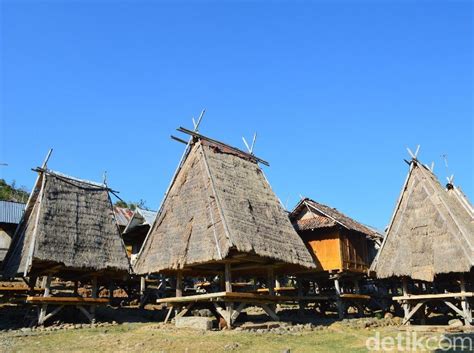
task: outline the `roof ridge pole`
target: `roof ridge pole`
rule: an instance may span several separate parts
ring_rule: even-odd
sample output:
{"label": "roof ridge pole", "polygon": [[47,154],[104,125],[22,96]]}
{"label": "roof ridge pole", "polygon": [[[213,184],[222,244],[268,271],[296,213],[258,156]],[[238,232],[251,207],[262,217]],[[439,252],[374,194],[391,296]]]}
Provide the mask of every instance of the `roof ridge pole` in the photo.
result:
{"label": "roof ridge pole", "polygon": [[216,191],[214,181],[212,176],[210,172],[210,169],[208,164],[206,155],[203,147],[200,145],[203,157],[203,162],[207,172],[210,182],[211,186],[216,202],[219,213],[222,219],[223,226],[227,237],[231,243],[230,246],[231,247],[234,245],[228,227],[227,222],[225,218],[219,198]]}
{"label": "roof ridge pole", "polygon": [[41,208],[42,199],[44,194],[44,190],[46,178],[43,176],[42,180],[41,189],[37,199],[35,202],[37,202],[38,206],[34,227],[31,244],[28,253],[27,261],[25,265],[24,272],[24,276],[26,276],[32,264],[34,250],[36,241],[38,225],[39,225],[39,219]]}
{"label": "roof ridge pole", "polygon": [[[179,172],[181,169],[190,151],[191,144],[193,137],[191,136],[188,141],[184,151],[181,157],[177,167],[173,176],[164,195],[159,207],[156,213],[155,219],[151,225],[140,250],[136,257],[137,261],[140,257],[142,250],[144,249],[150,235],[154,228],[156,222],[159,218],[162,212],[162,209],[165,202],[171,189],[175,182]],[[196,123],[193,118],[194,131],[197,132],[200,124],[205,113],[205,109],[203,109]]]}
{"label": "roof ridge pole", "polygon": [[[30,202],[34,193],[34,191],[36,187],[43,172],[38,172],[38,175],[36,180],[32,191],[29,196],[29,197],[25,206],[25,210]],[[52,147],[47,153],[47,154],[42,164],[41,169],[45,170],[47,167],[47,162],[48,162],[53,151]],[[26,213],[25,211],[23,215]]]}
{"label": "roof ridge pole", "polygon": [[[31,203],[36,190],[40,180],[43,174],[43,171],[39,171],[32,190],[29,195],[28,199],[25,205],[24,211],[17,227],[16,228],[12,238],[12,244],[17,237],[19,233],[22,228],[24,221],[25,221],[28,208]],[[3,262],[3,267],[6,268],[7,263],[9,259],[9,252],[13,253],[17,248],[20,242],[16,242],[15,247],[10,251],[10,249],[8,251]],[[47,167],[47,163],[54,149],[50,148],[47,153],[45,158],[42,164],[42,168],[43,170]],[[26,272],[26,267],[25,270]]]}

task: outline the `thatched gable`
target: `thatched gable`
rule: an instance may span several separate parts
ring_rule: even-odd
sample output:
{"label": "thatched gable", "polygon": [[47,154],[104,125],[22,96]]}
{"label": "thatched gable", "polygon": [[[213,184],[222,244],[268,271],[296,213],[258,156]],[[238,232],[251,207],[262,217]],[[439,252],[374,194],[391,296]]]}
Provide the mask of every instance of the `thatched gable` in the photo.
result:
{"label": "thatched gable", "polygon": [[291,225],[285,211],[267,181],[255,158],[239,150],[212,140],[194,139],[165,199],[135,264],[135,271],[140,274],[152,273],[160,271],[181,269],[187,267],[248,255],[308,268],[314,267],[312,259],[305,246]]}
{"label": "thatched gable", "polygon": [[38,274],[52,270],[66,276],[70,273],[86,272],[105,273],[110,276],[127,274],[130,267],[114,216],[108,190],[105,186],[68,177],[58,173],[47,170],[40,170],[38,179],[26,208],[24,216],[15,234],[4,264],[4,275],[12,277],[18,274],[26,275],[34,273]]}
{"label": "thatched gable", "polygon": [[406,276],[416,280],[433,281],[436,275],[440,274],[469,272],[474,265],[474,219],[471,204],[460,191],[453,187],[444,188],[430,169],[423,165],[418,160],[413,159],[410,165],[410,170],[396,207],[385,239],[372,267],[376,272],[378,278],[399,277]]}

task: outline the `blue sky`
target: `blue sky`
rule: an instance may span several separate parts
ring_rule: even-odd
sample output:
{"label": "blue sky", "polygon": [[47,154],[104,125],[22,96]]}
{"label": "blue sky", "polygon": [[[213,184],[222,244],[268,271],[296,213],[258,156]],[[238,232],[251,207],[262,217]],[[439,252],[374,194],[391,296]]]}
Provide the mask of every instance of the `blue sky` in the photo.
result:
{"label": "blue sky", "polygon": [[[257,131],[256,154],[272,164],[264,170],[273,188],[284,204],[292,208],[302,194],[330,205],[365,223],[381,228],[387,224],[407,172],[407,148],[421,144],[420,159],[428,164],[435,160],[435,172],[443,180],[452,173],[470,199],[474,196],[473,157],[473,6],[471,1],[378,1],[231,2],[191,1],[170,2],[7,1],[1,4],[1,76],[0,163],[10,164],[0,168],[1,177],[31,189],[35,176],[30,168],[39,165],[50,147],[55,149],[48,167],[79,177],[99,181],[107,169],[109,183],[126,200],[144,199],[151,208],[158,207],[184,147],[168,138],[178,126],[192,127],[191,118],[207,108],[200,132],[243,148],[242,136],[249,138]],[[443,154],[448,156],[448,168],[444,165]]]}

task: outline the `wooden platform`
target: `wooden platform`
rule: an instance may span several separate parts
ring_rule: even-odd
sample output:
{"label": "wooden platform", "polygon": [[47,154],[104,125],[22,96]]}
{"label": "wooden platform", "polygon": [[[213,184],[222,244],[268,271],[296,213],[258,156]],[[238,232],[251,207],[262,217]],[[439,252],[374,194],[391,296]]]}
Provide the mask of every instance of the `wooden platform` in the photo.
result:
{"label": "wooden platform", "polygon": [[407,301],[414,300],[412,301],[425,300],[441,300],[449,298],[465,298],[474,297],[474,292],[459,292],[457,293],[450,293],[428,294],[422,294],[418,295],[414,294],[409,294],[401,296],[397,296],[393,297],[393,300],[400,301]]}
{"label": "wooden platform", "polygon": [[107,298],[95,298],[73,297],[41,297],[29,296],[26,298],[26,302],[32,304],[44,304],[67,305],[106,305],[111,301]]}
{"label": "wooden platform", "polygon": [[218,292],[214,293],[210,293],[195,295],[178,297],[174,297],[158,299],[156,303],[180,303],[203,302],[221,301],[222,302],[262,302],[273,303],[279,301],[286,300],[290,300],[290,297],[286,297],[253,293],[239,292]]}
{"label": "wooden platform", "polygon": [[[26,293],[31,291],[28,287],[20,286],[14,286],[10,287],[0,287],[0,294],[5,293]],[[35,292],[44,292],[44,289],[42,288],[36,287],[32,290]]]}
{"label": "wooden platform", "polygon": [[340,296],[338,296],[342,299],[355,300],[370,300],[371,298],[371,296],[370,295],[358,294],[348,293],[344,293],[346,294],[340,294]]}

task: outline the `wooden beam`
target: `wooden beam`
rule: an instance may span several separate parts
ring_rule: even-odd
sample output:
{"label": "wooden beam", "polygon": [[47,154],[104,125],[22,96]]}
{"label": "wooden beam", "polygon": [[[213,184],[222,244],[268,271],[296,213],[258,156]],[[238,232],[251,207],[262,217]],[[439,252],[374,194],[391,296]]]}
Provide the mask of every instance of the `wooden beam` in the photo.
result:
{"label": "wooden beam", "polygon": [[183,275],[182,271],[177,271],[176,278],[176,297],[182,297],[183,295]]}
{"label": "wooden beam", "polygon": [[402,325],[404,325],[408,323],[411,318],[425,303],[424,301],[417,303],[412,309],[405,314],[404,319],[402,323]]}
{"label": "wooden beam", "polygon": [[44,304],[67,305],[76,305],[80,304],[85,305],[106,305],[110,302],[108,298],[97,298],[75,297],[41,297],[29,296],[26,298],[26,302],[32,304]]}
{"label": "wooden beam", "polygon": [[395,296],[391,299],[398,301],[413,301],[426,299],[435,300],[442,300],[448,298],[467,298],[474,297],[474,292],[460,292],[456,293],[449,293],[429,294],[425,294],[417,295],[409,294],[401,296]]}
{"label": "wooden beam", "polygon": [[274,269],[273,267],[269,267],[267,271],[267,286],[270,295],[274,295],[275,293],[275,289],[274,291],[275,285],[275,278]]}
{"label": "wooden beam", "polygon": [[229,263],[225,263],[225,291],[228,292],[232,292],[232,286],[231,269],[231,264]]}
{"label": "wooden beam", "polygon": [[181,132],[192,136],[196,138],[205,140],[210,142],[216,144],[235,150],[236,152],[240,153],[249,158],[264,165],[269,166],[268,162],[262,159],[257,157],[254,155],[243,151],[239,149],[222,142],[205,136],[194,131],[192,131],[182,127],[180,127],[176,130]]}

